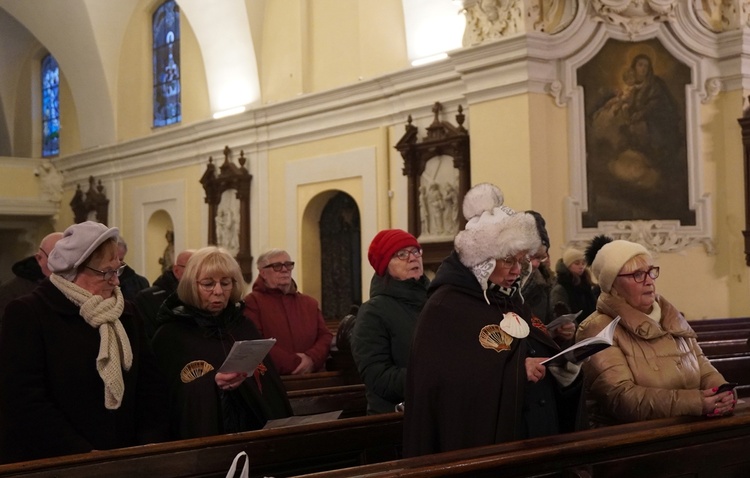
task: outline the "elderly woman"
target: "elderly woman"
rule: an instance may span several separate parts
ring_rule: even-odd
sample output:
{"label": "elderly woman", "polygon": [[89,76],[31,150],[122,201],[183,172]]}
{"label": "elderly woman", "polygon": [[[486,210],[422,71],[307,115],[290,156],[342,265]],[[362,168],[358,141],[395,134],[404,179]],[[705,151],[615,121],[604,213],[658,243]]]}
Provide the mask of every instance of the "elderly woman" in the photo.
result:
{"label": "elderly woman", "polygon": [[463,212],[469,223],[454,239],[455,250],[440,266],[430,286],[428,299],[418,319],[407,374],[404,426],[404,456],[415,456],[575,430],[578,424],[582,384],[577,367],[570,364],[549,369],[540,363],[560,350],[539,319],[533,319],[530,310],[520,295],[522,267],[529,253],[539,250],[541,245],[534,216],[526,213],[517,213],[503,205],[502,191],[487,183],[474,186],[464,197]]}
{"label": "elderly woman", "polygon": [[593,356],[583,364],[587,390],[594,401],[591,405],[590,418],[595,426],[682,415],[699,415],[718,416],[732,413],[736,401],[733,392],[716,393],[725,380],[704,355],[696,340],[696,335],[680,312],[662,296],[656,294],[655,281],[659,276],[659,267],[655,266],[651,255],[641,244],[599,236],[593,240],[586,253],[592,259],[592,270],[601,288],[596,311],[581,323],[575,340],[594,336],[619,315],[620,319],[615,332],[613,345]]}
{"label": "elderly woman", "polygon": [[118,229],[90,221],[68,227],[49,255],[48,264],[51,275],[32,292],[11,302],[7,307],[0,338],[0,462],[11,462],[138,445],[166,439],[165,403],[166,391],[148,346],[142,324],[133,306],[123,300],[118,278],[125,265],[118,260],[117,249]]}
{"label": "elderly woman", "polygon": [[424,274],[421,246],[414,236],[400,229],[381,230],[373,239],[368,249],[368,258],[375,271],[370,288],[370,299],[359,308],[351,339],[352,353],[360,375],[366,387],[367,413],[372,414],[393,412],[396,405],[404,400],[405,381],[410,348],[417,317],[426,300],[429,281]]}
{"label": "elderly woman", "polygon": [[268,356],[256,369],[253,374],[217,372],[235,341],[258,339],[262,338],[251,321],[244,318],[242,296],[245,285],[239,265],[229,252],[222,248],[206,247],[197,251],[191,256],[175,293],[166,299],[157,316],[157,328],[152,340],[152,346],[169,385],[170,427],[172,438],[181,439],[237,432],[262,428],[269,419],[283,418],[291,415],[291,409],[282,382]]}

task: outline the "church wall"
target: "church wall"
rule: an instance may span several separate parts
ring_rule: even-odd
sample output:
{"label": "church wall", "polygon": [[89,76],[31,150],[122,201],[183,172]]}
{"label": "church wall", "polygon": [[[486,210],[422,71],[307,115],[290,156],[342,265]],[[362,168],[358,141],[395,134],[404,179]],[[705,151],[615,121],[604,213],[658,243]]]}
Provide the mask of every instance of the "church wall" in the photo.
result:
{"label": "church wall", "polygon": [[[163,130],[165,128],[153,129],[153,93],[152,48],[152,15],[159,2],[154,6],[152,0],[142,0],[127,27],[119,61],[116,115],[117,115],[118,138],[123,141],[144,137]],[[180,15],[181,88],[182,120],[183,125],[210,119],[211,114],[206,80],[201,52],[197,40],[186,15]]]}

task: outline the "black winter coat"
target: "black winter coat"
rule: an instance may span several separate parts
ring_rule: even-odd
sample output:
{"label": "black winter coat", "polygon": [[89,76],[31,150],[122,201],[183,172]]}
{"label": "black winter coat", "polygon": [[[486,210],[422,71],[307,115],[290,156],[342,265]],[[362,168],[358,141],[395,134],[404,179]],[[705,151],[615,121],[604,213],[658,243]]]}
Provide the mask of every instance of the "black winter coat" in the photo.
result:
{"label": "black winter coat", "polygon": [[[238,389],[229,391],[220,390],[215,382],[215,374],[222,364],[235,341],[258,339],[262,338],[252,322],[242,315],[243,303],[229,304],[220,316],[211,316],[203,311],[182,303],[176,294],[172,294],[161,307],[158,317],[159,324],[152,341],[152,347],[169,386],[170,430],[173,439],[183,439],[260,429],[266,424],[267,420],[288,417],[292,412],[284,386],[269,356],[264,361],[265,370],[249,376]],[[182,381],[181,372],[188,363],[199,360],[207,361],[214,369],[187,384]]]}
{"label": "black winter coat", "polygon": [[[525,359],[530,356],[550,356],[560,349],[540,323],[531,324],[530,313],[517,296],[510,297],[498,291],[488,291],[489,305],[484,299],[480,285],[470,270],[462,264],[454,251],[441,265],[430,287],[430,295],[418,320],[408,368],[404,424],[404,456],[416,456],[546,435],[575,429],[580,422],[582,380],[580,375],[570,387],[563,390],[549,372],[541,382],[535,384],[527,381]],[[514,311],[529,322],[530,334],[524,339],[513,339],[509,350],[499,352],[485,348],[479,342],[480,330],[487,325],[500,323],[504,313]]]}
{"label": "black winter coat", "polygon": [[12,301],[7,308],[0,336],[0,462],[10,462],[139,445],[167,439],[166,414],[166,388],[146,341],[145,335],[134,307],[126,301],[120,320],[128,336],[133,354],[133,362],[129,371],[123,371],[125,391],[121,406],[115,410],[106,409],[104,403],[104,385],[96,369],[96,359],[99,352],[100,334],[79,315],[79,308],[71,302],[48,280],[44,280],[32,293]]}

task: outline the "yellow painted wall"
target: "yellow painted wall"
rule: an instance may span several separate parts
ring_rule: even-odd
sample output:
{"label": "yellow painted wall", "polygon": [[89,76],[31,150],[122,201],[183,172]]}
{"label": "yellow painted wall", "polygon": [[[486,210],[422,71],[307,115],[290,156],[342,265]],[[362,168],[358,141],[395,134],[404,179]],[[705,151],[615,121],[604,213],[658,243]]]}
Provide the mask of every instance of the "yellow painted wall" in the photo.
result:
{"label": "yellow painted wall", "polygon": [[[141,0],[127,27],[125,36],[128,40],[123,43],[120,57],[115,109],[117,116],[118,139],[122,141],[147,136],[162,129],[153,130],[153,102],[152,21],[153,11],[162,3],[151,0]],[[182,124],[211,119],[211,113],[204,67],[200,49],[187,17],[183,13],[180,17],[180,59]]]}
{"label": "yellow painted wall", "polygon": [[38,197],[40,193],[39,181],[33,174],[36,163],[35,161],[26,161],[8,158],[2,161],[2,174],[0,174],[0,191],[2,191],[2,197],[15,198],[24,198],[33,199]]}

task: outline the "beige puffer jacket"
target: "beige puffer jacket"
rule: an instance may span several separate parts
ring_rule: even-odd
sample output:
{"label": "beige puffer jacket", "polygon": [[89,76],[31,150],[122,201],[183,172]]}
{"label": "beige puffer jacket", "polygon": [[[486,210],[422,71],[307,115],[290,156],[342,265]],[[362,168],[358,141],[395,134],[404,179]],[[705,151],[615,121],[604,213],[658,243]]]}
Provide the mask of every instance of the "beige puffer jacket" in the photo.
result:
{"label": "beige puffer jacket", "polygon": [[613,346],[594,355],[582,364],[589,399],[594,400],[589,409],[591,422],[594,426],[682,415],[702,415],[702,390],[716,387],[726,381],[704,355],[696,340],[696,335],[680,312],[662,297],[656,296],[662,312],[660,324],[629,305],[621,298],[602,292],[597,303],[597,311],[581,323],[576,335],[576,341],[595,335],[619,315],[621,319],[615,332]]}

